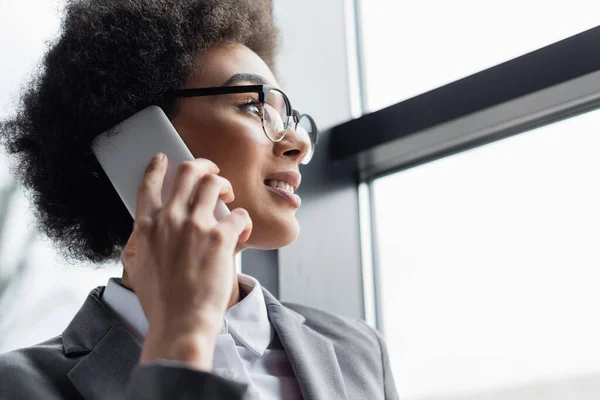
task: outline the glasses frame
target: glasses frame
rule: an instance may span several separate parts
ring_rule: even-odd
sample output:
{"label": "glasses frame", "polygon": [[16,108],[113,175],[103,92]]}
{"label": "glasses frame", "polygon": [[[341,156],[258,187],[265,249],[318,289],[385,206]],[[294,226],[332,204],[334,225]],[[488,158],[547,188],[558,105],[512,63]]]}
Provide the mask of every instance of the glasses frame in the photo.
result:
{"label": "glasses frame", "polygon": [[318,137],[318,130],[314,120],[309,114],[301,114],[292,108],[291,103],[287,95],[279,88],[269,85],[236,85],[232,86],[207,87],[203,88],[190,88],[173,90],[166,92],[167,96],[172,97],[196,97],[242,93],[257,93],[259,97],[259,101],[263,104],[263,108],[269,92],[276,91],[281,94],[290,113],[284,121],[285,126],[285,130],[282,136],[277,140],[270,137],[267,133],[264,124],[264,113],[261,119],[264,134],[274,143],[280,142],[286,136],[290,122],[290,118],[295,124],[294,129],[296,129],[299,123],[302,118],[308,118],[312,128],[312,135],[309,135],[313,155],[316,148]]}

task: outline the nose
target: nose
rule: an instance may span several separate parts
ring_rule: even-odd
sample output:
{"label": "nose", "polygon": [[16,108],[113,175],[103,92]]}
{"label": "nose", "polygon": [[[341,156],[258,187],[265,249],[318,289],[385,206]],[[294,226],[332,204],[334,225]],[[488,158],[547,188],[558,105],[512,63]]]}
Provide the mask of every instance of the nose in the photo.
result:
{"label": "nose", "polygon": [[287,131],[283,139],[279,142],[275,144],[274,150],[278,156],[280,156],[292,159],[296,164],[300,164],[304,157],[309,153],[311,145],[310,140],[307,134],[302,134],[294,128],[292,123],[287,129]]}

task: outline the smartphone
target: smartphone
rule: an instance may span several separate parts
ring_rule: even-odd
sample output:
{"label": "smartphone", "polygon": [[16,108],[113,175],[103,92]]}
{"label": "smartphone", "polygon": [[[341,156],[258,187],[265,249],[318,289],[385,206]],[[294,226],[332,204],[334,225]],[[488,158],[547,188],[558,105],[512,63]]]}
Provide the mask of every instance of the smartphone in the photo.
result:
{"label": "smartphone", "polygon": [[[162,109],[158,106],[152,105],[140,111],[114,127],[100,134],[92,143],[92,150],[109,179],[133,218],[135,219],[135,209],[138,189],[147,167],[154,155],[161,152],[168,156],[168,166],[163,185],[162,194],[163,205],[168,201],[173,185],[177,167],[181,162],[195,159]],[[229,210],[223,201],[219,199],[214,210],[214,214],[217,220],[228,214]]]}

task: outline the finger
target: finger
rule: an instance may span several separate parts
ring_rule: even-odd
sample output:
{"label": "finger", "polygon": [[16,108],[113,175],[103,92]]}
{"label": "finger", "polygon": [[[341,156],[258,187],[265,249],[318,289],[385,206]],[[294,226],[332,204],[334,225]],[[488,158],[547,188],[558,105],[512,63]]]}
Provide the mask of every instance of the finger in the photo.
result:
{"label": "finger", "polygon": [[212,161],[205,159],[194,159],[196,160],[182,162],[177,168],[177,172],[174,181],[171,195],[167,207],[185,207],[186,211],[190,203],[190,199],[195,191],[197,184],[201,177],[207,174],[219,174],[219,168]]}
{"label": "finger", "polygon": [[137,232],[135,229],[130,236],[127,243],[123,249],[120,259],[124,267],[127,268],[135,255],[137,246]]}
{"label": "finger", "polygon": [[161,193],[164,179],[167,169],[167,156],[163,153],[157,153],[147,167],[137,193],[135,219],[146,217],[151,217],[159,211],[162,205]]}
{"label": "finger", "polygon": [[235,208],[231,213],[224,217],[219,222],[219,226],[225,231],[226,235],[230,234],[235,236],[239,242],[246,242],[249,238],[253,228],[253,224],[248,212],[242,208]]}
{"label": "finger", "polygon": [[218,200],[220,199],[227,203],[229,203],[233,201],[235,197],[231,183],[226,179],[214,174],[207,174],[201,178],[197,185],[196,192],[191,200],[190,206],[191,210],[192,218],[205,218],[210,215],[214,218],[214,212]]}

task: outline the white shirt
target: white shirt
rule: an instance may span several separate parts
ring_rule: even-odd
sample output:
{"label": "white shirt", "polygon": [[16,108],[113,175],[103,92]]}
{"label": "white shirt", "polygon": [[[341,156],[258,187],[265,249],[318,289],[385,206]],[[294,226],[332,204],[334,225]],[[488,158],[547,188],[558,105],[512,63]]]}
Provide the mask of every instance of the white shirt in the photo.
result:
{"label": "white shirt", "polygon": [[[238,280],[240,286],[245,286],[247,295],[239,302],[226,311],[223,327],[217,338],[213,364],[213,373],[231,379],[248,384],[253,392],[262,400],[302,399],[301,392],[286,354],[277,338],[269,320],[266,306],[260,283],[252,277],[239,273]],[[105,304],[137,339],[143,343],[148,330],[148,322],[136,294],[120,285],[120,279],[111,277],[101,298]]]}

